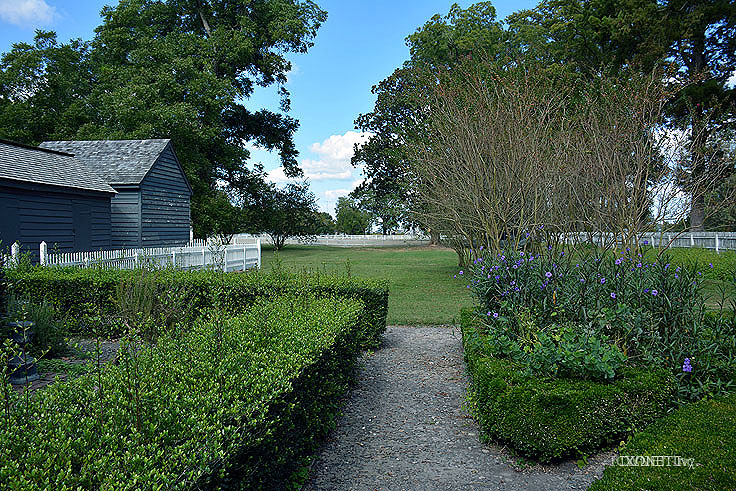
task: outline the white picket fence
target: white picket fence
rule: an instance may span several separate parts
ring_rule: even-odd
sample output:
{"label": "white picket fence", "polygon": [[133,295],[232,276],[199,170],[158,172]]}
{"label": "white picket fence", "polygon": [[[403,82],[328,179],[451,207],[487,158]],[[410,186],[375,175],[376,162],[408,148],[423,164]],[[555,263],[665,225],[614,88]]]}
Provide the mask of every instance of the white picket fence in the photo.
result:
{"label": "white picket fence", "polygon": [[[40,265],[52,266],[101,267],[105,268],[132,269],[143,266],[166,267],[189,270],[194,269],[216,269],[229,272],[261,267],[261,244],[259,239],[249,243],[233,245],[222,245],[209,241],[197,240],[184,247],[168,247],[106,250],[82,252],[49,252],[46,242],[41,242],[39,248]],[[20,246],[16,242],[11,249],[11,261],[17,264],[20,257]]]}
{"label": "white picket fence", "polygon": [[[648,232],[640,235],[639,240],[640,244],[644,243],[656,247],[692,248],[696,247],[713,250],[717,252],[728,250],[736,250],[736,232],[667,232],[663,233],[657,232]],[[585,233],[566,233],[563,238],[568,243],[590,242],[591,238],[593,243],[599,245],[612,244],[614,240],[613,234],[605,234],[597,233],[590,236]]]}
{"label": "white picket fence", "polygon": [[[342,247],[369,247],[415,245],[425,245],[429,244],[429,237],[422,235],[409,234],[385,235],[369,234],[361,235],[350,235],[337,234],[333,235],[320,235],[314,236],[307,240],[296,238],[290,238],[285,241],[286,245],[294,245],[298,244],[305,245],[331,246]],[[270,236],[263,235],[237,234],[233,238],[233,243],[238,244],[243,243],[257,239],[271,243]]]}

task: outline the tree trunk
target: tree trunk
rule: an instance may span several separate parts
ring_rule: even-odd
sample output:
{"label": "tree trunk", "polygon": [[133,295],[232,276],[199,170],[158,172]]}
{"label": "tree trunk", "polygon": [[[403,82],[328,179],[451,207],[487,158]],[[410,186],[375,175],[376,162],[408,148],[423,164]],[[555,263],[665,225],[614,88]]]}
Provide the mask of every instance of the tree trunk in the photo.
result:
{"label": "tree trunk", "polygon": [[439,245],[440,241],[440,237],[439,232],[434,229],[430,229],[430,240],[429,245],[431,246],[435,246]]}
{"label": "tree trunk", "polygon": [[697,194],[693,196],[690,215],[690,231],[704,231],[705,207],[704,196],[701,194]]}

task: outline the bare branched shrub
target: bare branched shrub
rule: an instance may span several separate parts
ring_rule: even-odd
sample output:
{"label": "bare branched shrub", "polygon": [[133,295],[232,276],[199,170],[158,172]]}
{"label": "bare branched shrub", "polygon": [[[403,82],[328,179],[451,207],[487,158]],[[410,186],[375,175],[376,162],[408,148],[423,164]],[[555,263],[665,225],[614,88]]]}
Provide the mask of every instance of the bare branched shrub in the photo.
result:
{"label": "bare branched shrub", "polygon": [[[543,70],[520,66],[498,68],[491,64],[470,60],[447,71],[426,76],[426,134],[411,147],[412,164],[419,181],[417,213],[422,221],[434,224],[458,252],[461,264],[471,260],[481,245],[498,252],[510,249],[534,249],[550,243],[592,240],[605,247],[636,247],[642,232],[680,221],[689,209],[688,199],[676,184],[681,163],[677,156],[682,144],[670,135],[662,138],[663,107],[670,96],[663,72],[646,75],[634,74],[585,82],[557,76]],[[714,183],[702,182],[696,188],[710,193]]]}

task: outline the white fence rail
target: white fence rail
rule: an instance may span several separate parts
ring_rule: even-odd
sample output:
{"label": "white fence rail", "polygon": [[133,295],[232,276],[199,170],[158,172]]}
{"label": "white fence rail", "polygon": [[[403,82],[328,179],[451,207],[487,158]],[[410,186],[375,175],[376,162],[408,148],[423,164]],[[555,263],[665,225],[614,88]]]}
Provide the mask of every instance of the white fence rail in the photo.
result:
{"label": "white fence rail", "polygon": [[[291,245],[299,244],[306,245],[316,245],[346,247],[371,247],[390,246],[413,245],[425,245],[429,243],[429,237],[421,235],[410,234],[392,235],[375,235],[368,234],[364,235],[323,235],[315,236],[306,241],[295,238],[288,238],[285,243]],[[233,243],[238,244],[259,239],[265,242],[272,243],[270,237],[266,235],[262,235],[238,234],[233,237]]]}
{"label": "white fence rail", "polygon": [[[259,239],[248,243],[233,245],[219,245],[202,241],[194,241],[187,246],[177,247],[146,248],[77,252],[48,252],[48,245],[42,241],[39,247],[39,259],[41,265],[54,266],[101,267],[105,268],[132,269],[140,266],[173,267],[180,269],[220,269],[227,272],[261,267],[261,244]],[[16,242],[11,249],[11,261],[17,264],[20,258],[20,247]]]}
{"label": "white fence rail", "polygon": [[[642,244],[645,240],[648,245],[656,247],[664,247],[691,248],[696,247],[714,250],[718,252],[726,250],[736,250],[736,232],[680,232],[682,233],[671,232],[665,233],[655,232],[642,233],[638,241]],[[606,244],[611,244],[615,241],[613,234],[605,234],[597,233],[590,236],[585,233],[569,233],[564,236],[565,242],[589,242],[592,238],[592,242],[599,245]]]}

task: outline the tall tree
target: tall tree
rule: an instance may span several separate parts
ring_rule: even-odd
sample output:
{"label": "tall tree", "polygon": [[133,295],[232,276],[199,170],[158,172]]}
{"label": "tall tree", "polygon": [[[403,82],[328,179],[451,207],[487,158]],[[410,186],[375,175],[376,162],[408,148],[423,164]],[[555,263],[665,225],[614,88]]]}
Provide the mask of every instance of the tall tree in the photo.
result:
{"label": "tall tree", "polygon": [[[144,138],[171,137],[194,190],[192,211],[195,233],[202,234],[213,210],[211,197],[223,183],[251,202],[263,179],[262,168],[248,164],[249,153],[245,141],[279,152],[285,171],[291,178],[300,176],[293,136],[299,124],[293,118],[265,109],[253,111],[245,104],[257,86],[279,85],[282,110],[289,110],[290,99],[284,85],[291,66],[285,56],[290,52],[307,52],[326,13],[310,0],[253,0],[235,3],[216,0],[122,0],[118,5],[102,9],[103,24],[97,28],[93,41],[56,45],[51,34],[42,34],[34,46],[16,45],[0,63],[0,133],[31,144],[46,139]],[[19,111],[32,117],[46,113],[49,120],[41,129],[30,130],[13,116]]]}
{"label": "tall tree", "polygon": [[422,95],[423,91],[415,69],[428,66],[438,69],[448,66],[468,56],[482,54],[486,57],[503,57],[505,34],[501,24],[496,20],[496,12],[491,2],[480,2],[464,10],[454,3],[446,16],[436,15],[405,40],[410,51],[410,58],[390,76],[372,88],[376,101],[373,111],[359,115],[355,122],[356,128],[371,133],[371,137],[362,145],[357,145],[352,161],[355,166],[361,165],[367,180],[352,194],[378,215],[386,218],[387,225],[395,221],[410,222],[413,218],[410,211],[417,206],[415,201],[416,181],[407,155],[407,142],[422,138],[423,132]]}
{"label": "tall tree", "polygon": [[360,208],[353,198],[345,197],[340,197],[337,202],[335,211],[336,217],[336,230],[338,233],[351,234],[364,234],[369,227],[372,218],[370,214]]}
{"label": "tall tree", "polygon": [[307,237],[313,235],[316,227],[317,212],[316,197],[309,189],[308,184],[304,183],[290,183],[283,187],[279,187],[273,184],[267,184],[258,197],[257,214],[252,215],[254,222],[253,226],[260,232],[267,233],[271,237],[275,250],[283,249],[286,239],[293,237]]}
{"label": "tall tree", "polygon": [[615,72],[630,68],[648,72],[656,63],[665,60],[675,65],[675,73],[691,82],[671,100],[666,113],[666,124],[671,130],[686,131],[690,134],[688,171],[682,175],[681,185],[691,196],[691,226],[693,230],[703,230],[705,193],[698,183],[725,178],[721,161],[707,149],[713,149],[712,139],[734,124],[734,88],[727,83],[736,68],[736,2],[724,0],[544,0],[536,8],[512,14],[508,20],[511,39],[526,59],[539,60],[551,67],[572,71],[586,77],[597,77],[603,72]]}

